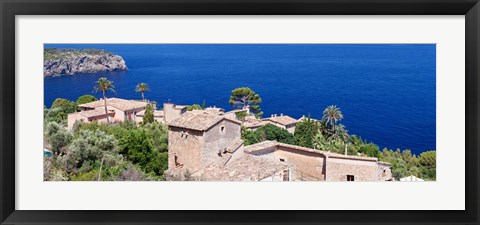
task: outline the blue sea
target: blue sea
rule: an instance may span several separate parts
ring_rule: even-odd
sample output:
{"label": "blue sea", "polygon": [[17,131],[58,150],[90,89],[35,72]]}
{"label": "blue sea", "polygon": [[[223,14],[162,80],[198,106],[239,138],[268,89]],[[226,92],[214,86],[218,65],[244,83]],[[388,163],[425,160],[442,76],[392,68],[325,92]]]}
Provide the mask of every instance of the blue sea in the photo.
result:
{"label": "blue sea", "polygon": [[297,118],[310,115],[314,118],[321,118],[323,110],[330,105],[338,105],[345,116],[341,122],[345,125],[350,134],[355,134],[384,148],[397,149],[410,149],[417,154],[429,150],[436,150],[436,46],[432,44],[421,45],[417,44],[80,44],[48,44],[44,47],[73,48],[92,48],[103,49],[121,55],[125,60],[130,70],[119,72],[108,72],[44,78],[44,103],[48,108],[56,98],[66,98],[74,101],[83,94],[93,94],[100,98],[101,93],[93,93],[93,86],[99,77],[104,76],[114,81],[116,93],[108,93],[108,97],[116,97],[130,99],[140,99],[141,95],[133,90],[138,82],[147,82],[153,91],[145,93],[147,99],[161,103],[169,101],[179,104],[201,104],[204,99],[208,106],[222,107],[228,110],[232,108],[228,103],[231,90],[240,87],[247,86],[257,92],[263,99],[261,106],[265,116],[282,113]]}

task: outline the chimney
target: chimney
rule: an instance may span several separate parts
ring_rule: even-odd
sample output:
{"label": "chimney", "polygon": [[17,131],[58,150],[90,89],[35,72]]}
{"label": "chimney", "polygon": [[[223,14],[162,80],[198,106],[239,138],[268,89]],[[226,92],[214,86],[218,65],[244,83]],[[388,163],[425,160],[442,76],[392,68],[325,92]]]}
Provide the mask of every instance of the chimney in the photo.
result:
{"label": "chimney", "polygon": [[281,113],[280,116],[283,116],[283,113]]}
{"label": "chimney", "polygon": [[345,144],[345,153],[343,154],[347,155],[348,151],[348,144]]}

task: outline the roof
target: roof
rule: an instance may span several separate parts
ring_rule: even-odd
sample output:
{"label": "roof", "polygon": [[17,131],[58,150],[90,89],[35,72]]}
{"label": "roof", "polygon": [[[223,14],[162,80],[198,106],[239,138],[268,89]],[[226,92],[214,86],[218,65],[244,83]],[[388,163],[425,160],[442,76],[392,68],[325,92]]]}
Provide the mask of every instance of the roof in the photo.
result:
{"label": "roof", "polygon": [[[140,108],[146,107],[148,103],[146,102],[134,100],[128,100],[117,98],[107,98],[107,106],[111,106],[121,110],[124,111]],[[101,99],[96,101],[79,105],[79,107],[91,108],[95,108],[104,107],[104,101],[105,100]]]}
{"label": "roof", "polygon": [[243,144],[244,143],[242,139],[238,139],[234,141],[229,144],[227,148],[226,147],[227,152],[232,152],[230,153],[234,152],[240,148]]}
{"label": "roof", "polygon": [[243,151],[247,153],[252,153],[256,151],[262,150],[273,147],[277,147],[278,146],[278,142],[274,141],[264,141],[251,145],[245,146],[243,147]]}
{"label": "roof", "polygon": [[250,121],[246,121],[242,124],[247,128],[255,128],[263,126],[267,124],[268,124],[268,122],[259,120],[248,120]]}
{"label": "roof", "polygon": [[206,108],[204,110],[212,113],[219,114],[219,115],[224,113],[224,109],[220,108],[210,107]]}
{"label": "roof", "polygon": [[284,116],[275,116],[263,119],[264,121],[266,120],[271,121],[275,123],[277,123],[285,126],[297,123],[298,121],[295,119],[287,115],[282,115]]}
{"label": "roof", "polygon": [[207,130],[219,122],[225,119],[235,123],[240,124],[239,121],[232,120],[219,115],[202,110],[192,110],[194,111],[189,111],[183,114],[178,118],[172,121],[168,124],[169,126],[180,127],[189,129],[194,130],[203,131]]}
{"label": "roof", "polygon": [[[101,108],[97,108],[97,109],[81,111],[77,113],[81,115],[82,115],[88,118],[102,116],[106,115],[105,114],[105,109]],[[110,110],[109,109],[109,114],[115,114],[115,112]]]}
{"label": "roof", "polygon": [[227,165],[223,166],[215,164],[212,164],[193,173],[192,176],[197,177],[201,180],[208,181],[258,181],[271,176],[275,174],[283,171],[288,168],[288,165],[279,161],[270,158],[258,156],[254,156],[247,154],[245,154],[240,157],[229,162]]}
{"label": "roof", "polygon": [[274,141],[265,141],[251,145],[243,147],[244,152],[251,153],[273,147],[282,147],[290,149],[295,150],[313,153],[324,155],[331,158],[335,158],[350,159],[354,160],[373,161],[377,162],[379,160],[378,159],[374,157],[354,156],[335,153],[324,151],[293,145],[282,143],[281,143]]}
{"label": "roof", "polygon": [[387,162],[379,161],[378,160],[378,164],[386,165],[387,166],[391,166],[391,164]]}
{"label": "roof", "polygon": [[[153,113],[154,117],[163,117],[164,115],[164,111],[162,110],[155,110]],[[139,112],[135,115],[143,117],[145,113],[146,110],[143,110]]]}
{"label": "roof", "polygon": [[227,114],[234,113],[242,112],[246,112],[249,110],[245,109],[234,109],[236,110],[232,110],[225,113]]}

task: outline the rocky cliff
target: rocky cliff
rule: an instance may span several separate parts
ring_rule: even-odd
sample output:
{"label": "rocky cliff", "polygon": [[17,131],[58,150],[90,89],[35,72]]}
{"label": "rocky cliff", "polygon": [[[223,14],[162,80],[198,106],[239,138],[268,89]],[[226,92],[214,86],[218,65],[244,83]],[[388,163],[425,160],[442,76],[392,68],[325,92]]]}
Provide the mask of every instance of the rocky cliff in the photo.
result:
{"label": "rocky cliff", "polygon": [[64,75],[72,75],[78,73],[89,73],[107,71],[127,70],[128,68],[124,60],[121,56],[101,50],[91,49],[81,50],[49,48],[44,50],[44,77]]}

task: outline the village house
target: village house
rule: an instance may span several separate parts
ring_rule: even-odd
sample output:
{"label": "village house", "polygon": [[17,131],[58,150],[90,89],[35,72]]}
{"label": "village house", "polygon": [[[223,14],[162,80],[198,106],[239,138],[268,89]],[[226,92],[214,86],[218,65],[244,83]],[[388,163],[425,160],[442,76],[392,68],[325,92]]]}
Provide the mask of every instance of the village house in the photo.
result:
{"label": "village house", "polygon": [[[106,98],[107,105],[107,109],[109,113],[109,118],[110,122],[114,123],[123,122],[128,120],[135,121],[137,113],[145,109],[149,103],[142,101],[119,99],[121,98]],[[104,101],[105,100],[101,99],[96,101],[88,103],[78,105],[80,112],[68,114],[68,129],[72,129],[73,126],[76,121],[91,122],[107,122],[107,117],[105,114]]]}
{"label": "village house", "polygon": [[267,121],[263,121],[258,119],[246,119],[243,123],[242,125],[247,129],[253,131],[257,130],[259,128],[264,126],[269,123]]}
{"label": "village house", "polygon": [[229,180],[246,181],[385,181],[392,180],[391,165],[387,163],[379,162],[377,158],[369,157],[344,155],[271,141],[266,141],[248,146],[243,146],[240,130],[240,121],[232,119],[218,113],[205,110],[196,110],[185,113],[175,120],[169,123],[169,168],[167,173],[173,174],[188,170],[195,179],[225,181]]}
{"label": "village house", "polygon": [[[105,114],[105,110],[102,106],[102,108],[99,108],[90,110],[86,110],[78,112],[68,114],[68,123],[67,125],[69,130],[71,130],[76,121],[81,121],[86,123],[95,122],[103,123],[107,123],[107,114]],[[114,121],[115,114],[115,110],[108,110],[108,116],[110,121]]]}
{"label": "village house", "polygon": [[307,148],[289,144],[279,143],[275,141],[266,141],[245,147],[242,149],[246,153],[257,156],[267,157],[273,160],[282,162],[288,166],[288,176],[284,176],[286,180],[310,180],[333,181],[384,181],[391,180],[392,176],[390,170],[390,164],[378,161],[378,159],[373,157],[356,156],[346,155]]}
{"label": "village house", "polygon": [[[112,123],[118,123],[128,121],[132,121],[137,124],[142,123],[147,105],[151,104],[154,109],[157,107],[149,102],[133,100],[128,100],[117,98],[107,98],[107,108],[109,116],[109,121]],[[104,101],[105,100],[101,99],[96,101],[79,105],[80,112],[68,114],[68,129],[72,129],[75,122],[80,121],[87,123],[93,122],[106,123],[107,121],[107,115],[105,114]],[[185,106],[176,105],[172,103],[164,103],[164,109],[162,110],[154,110],[153,114],[154,116],[154,120],[163,123],[174,120],[187,111]]]}
{"label": "village house", "polygon": [[294,133],[295,127],[298,121],[295,119],[287,115],[280,114],[280,116],[277,116],[277,114],[274,114],[270,116],[272,117],[266,118],[264,118],[263,121],[264,121],[279,127],[285,129],[291,133]]}
{"label": "village house", "polygon": [[169,152],[169,168],[176,168],[178,167],[192,171],[202,168],[211,164],[222,163],[227,157],[223,156],[234,148],[238,148],[241,144],[241,130],[239,121],[230,119],[216,113],[209,112],[206,110],[193,110],[183,114],[178,118],[168,123],[169,133],[168,132]]}

